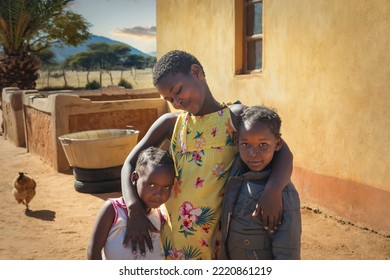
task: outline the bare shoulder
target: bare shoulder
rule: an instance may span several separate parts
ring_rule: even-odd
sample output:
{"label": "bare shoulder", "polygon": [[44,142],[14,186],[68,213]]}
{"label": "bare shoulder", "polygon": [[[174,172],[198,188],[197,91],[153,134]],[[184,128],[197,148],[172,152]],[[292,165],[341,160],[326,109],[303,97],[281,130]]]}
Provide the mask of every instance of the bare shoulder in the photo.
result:
{"label": "bare shoulder", "polygon": [[114,211],[114,207],[110,199],[107,199],[101,208],[103,212],[104,211],[105,212],[109,212]]}
{"label": "bare shoulder", "polygon": [[244,105],[239,103],[240,104],[232,104],[228,106],[231,112],[231,115],[234,126],[237,127],[237,125],[239,122],[241,118],[241,115],[245,107]]}
{"label": "bare shoulder", "polygon": [[179,113],[177,112],[170,112],[166,113],[160,116],[158,120],[159,120],[163,123],[167,124],[169,123],[173,123],[171,122],[175,123],[179,115]]}
{"label": "bare shoulder", "polygon": [[169,112],[162,115],[157,119],[153,125],[156,129],[156,126],[163,129],[163,130],[167,132],[167,135],[165,136],[170,136],[172,133],[177,119],[179,115],[179,113],[175,112]]}
{"label": "bare shoulder", "polygon": [[228,106],[233,113],[234,114],[237,116],[241,115],[242,112],[245,106],[243,104],[239,103],[240,104],[232,104]]}
{"label": "bare shoulder", "polygon": [[107,199],[100,209],[97,215],[97,219],[103,220],[105,221],[107,220],[112,222],[115,216],[115,210],[110,200],[108,199]]}
{"label": "bare shoulder", "polygon": [[151,146],[158,146],[162,144],[166,139],[170,139],[173,132],[176,121],[178,117],[178,113],[174,112],[170,112],[162,115],[152,124],[145,135],[137,145],[136,148],[139,148],[141,150]]}

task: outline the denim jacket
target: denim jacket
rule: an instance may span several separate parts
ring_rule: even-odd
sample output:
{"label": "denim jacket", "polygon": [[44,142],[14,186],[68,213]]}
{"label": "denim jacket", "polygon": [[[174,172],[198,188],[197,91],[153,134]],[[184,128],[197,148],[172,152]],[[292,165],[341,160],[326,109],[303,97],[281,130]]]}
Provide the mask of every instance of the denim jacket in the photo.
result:
{"label": "denim jacket", "polygon": [[228,238],[236,245],[246,251],[244,258],[255,259],[300,259],[300,246],[301,226],[300,205],[299,196],[292,182],[286,186],[282,193],[283,207],[283,219],[278,231],[271,235],[264,229],[261,215],[254,217],[251,216],[255,209],[259,199],[262,195],[271,172],[269,168],[259,172],[249,171],[238,155],[237,155],[230,172],[229,178],[226,183],[222,208],[221,222],[222,240],[222,252],[220,258],[225,259],[230,259],[228,248],[227,250]]}

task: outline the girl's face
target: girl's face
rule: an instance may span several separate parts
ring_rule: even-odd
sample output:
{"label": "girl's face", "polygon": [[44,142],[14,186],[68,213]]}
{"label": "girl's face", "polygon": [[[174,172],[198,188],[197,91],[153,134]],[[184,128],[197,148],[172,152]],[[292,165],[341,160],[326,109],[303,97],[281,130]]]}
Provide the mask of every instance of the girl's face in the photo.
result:
{"label": "girl's face", "polygon": [[188,74],[180,73],[173,74],[169,74],[164,77],[157,83],[156,87],[165,100],[171,103],[175,109],[180,109],[188,112],[193,115],[197,115],[202,109],[205,100],[204,79],[203,73],[200,67],[194,64],[191,68],[191,70]]}
{"label": "girl's face", "polygon": [[139,197],[144,204],[146,208],[157,208],[164,203],[169,199],[174,181],[174,170],[172,167],[164,166],[156,166],[154,167],[149,167],[143,172],[144,174],[140,175],[136,172],[133,172],[132,176],[132,180],[136,181],[136,185]]}
{"label": "girl's face", "polygon": [[238,141],[239,145],[239,150],[240,156],[243,162],[247,165],[250,170],[255,171],[261,171],[271,162],[273,158],[274,152],[279,150],[281,147],[281,138],[274,135],[266,124],[262,123],[255,123],[251,125],[241,124],[239,131]]}

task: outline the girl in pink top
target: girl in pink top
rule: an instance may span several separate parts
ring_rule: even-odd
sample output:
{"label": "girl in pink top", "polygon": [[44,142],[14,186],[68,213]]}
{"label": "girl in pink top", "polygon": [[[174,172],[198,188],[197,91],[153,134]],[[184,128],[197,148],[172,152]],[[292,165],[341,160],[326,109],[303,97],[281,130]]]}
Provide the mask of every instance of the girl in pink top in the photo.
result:
{"label": "girl in pink top", "polygon": [[[123,241],[126,229],[128,213],[122,197],[114,199],[108,199],[103,206],[97,216],[93,229],[87,252],[88,259],[111,259],[115,260],[136,259],[164,259],[160,238],[160,234],[156,232],[151,233],[154,250],[146,254],[139,252],[133,254],[131,248],[123,246]],[[160,209],[165,202],[169,199],[174,181],[174,174],[175,176],[173,161],[168,151],[153,147],[150,147],[142,152],[138,158],[135,171],[131,175],[131,181],[136,188],[139,196],[143,204],[145,212],[152,224],[159,230],[166,221],[165,217],[161,213]]]}

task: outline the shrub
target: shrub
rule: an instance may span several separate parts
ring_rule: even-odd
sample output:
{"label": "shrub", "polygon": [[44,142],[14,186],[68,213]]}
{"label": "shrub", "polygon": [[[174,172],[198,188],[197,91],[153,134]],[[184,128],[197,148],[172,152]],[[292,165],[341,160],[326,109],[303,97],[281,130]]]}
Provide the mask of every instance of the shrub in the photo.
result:
{"label": "shrub", "polygon": [[95,80],[93,80],[93,81],[86,84],[85,89],[92,90],[101,88],[101,87],[100,83]]}
{"label": "shrub", "polygon": [[128,89],[132,89],[133,87],[131,83],[126,80],[122,78],[119,82],[118,85],[119,86],[121,86]]}
{"label": "shrub", "polygon": [[52,73],[51,72],[50,77],[56,78],[60,78],[64,76],[64,74],[63,73],[53,72],[55,73]]}

